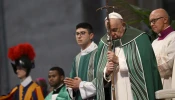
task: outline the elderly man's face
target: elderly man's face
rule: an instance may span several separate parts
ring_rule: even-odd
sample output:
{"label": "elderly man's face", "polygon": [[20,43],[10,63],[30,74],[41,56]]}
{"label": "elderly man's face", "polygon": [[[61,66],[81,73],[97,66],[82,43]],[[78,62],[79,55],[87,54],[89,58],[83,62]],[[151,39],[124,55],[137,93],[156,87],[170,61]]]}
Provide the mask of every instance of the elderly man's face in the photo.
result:
{"label": "elderly man's face", "polygon": [[[123,23],[123,20],[119,19],[117,19],[111,18],[110,21],[110,27],[112,28],[110,28],[112,39],[118,39],[122,37],[125,30],[125,28],[123,27],[125,27]],[[105,22],[106,28],[107,26],[107,21],[105,21]],[[107,28],[107,29],[108,29],[109,28]]]}
{"label": "elderly man's face", "polygon": [[164,16],[159,13],[161,12],[154,11],[150,14],[149,21],[150,19],[150,24],[152,28],[153,31],[158,34],[163,30],[164,30],[165,18]]}

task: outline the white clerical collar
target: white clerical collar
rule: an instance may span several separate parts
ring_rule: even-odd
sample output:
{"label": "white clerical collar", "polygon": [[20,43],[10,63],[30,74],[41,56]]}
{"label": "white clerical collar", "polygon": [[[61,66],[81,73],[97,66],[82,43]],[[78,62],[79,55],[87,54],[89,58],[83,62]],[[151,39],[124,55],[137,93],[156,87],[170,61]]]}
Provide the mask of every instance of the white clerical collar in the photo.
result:
{"label": "white clerical collar", "polygon": [[21,82],[21,84],[24,88],[25,87],[31,82],[32,82],[32,80],[31,76],[28,76],[25,80]]}
{"label": "white clerical collar", "polygon": [[56,99],[58,95],[59,94],[54,94],[53,93],[52,98],[51,100],[56,100]]}
{"label": "white clerical collar", "polygon": [[98,46],[92,41],[90,45],[85,49],[83,51],[81,48],[81,55],[85,55],[91,52],[97,48]]}
{"label": "white clerical collar", "polygon": [[53,91],[55,91],[63,85],[64,84],[62,84],[57,87],[58,88],[53,89]]}

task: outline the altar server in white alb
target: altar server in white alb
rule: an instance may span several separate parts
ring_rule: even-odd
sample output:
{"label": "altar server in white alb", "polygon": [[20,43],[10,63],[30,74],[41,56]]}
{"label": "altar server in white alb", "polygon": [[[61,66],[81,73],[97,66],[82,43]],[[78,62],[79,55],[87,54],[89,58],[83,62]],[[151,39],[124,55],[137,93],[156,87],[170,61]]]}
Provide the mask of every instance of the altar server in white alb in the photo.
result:
{"label": "altar server in white alb", "polygon": [[175,33],[174,29],[170,26],[170,19],[168,14],[164,9],[160,8],[152,11],[149,18],[151,27],[154,32],[158,34],[158,38],[155,40],[154,40],[152,44],[154,52],[155,52],[158,68],[161,76],[163,87],[163,89],[170,89],[175,88],[175,69],[172,68],[175,66],[174,61],[175,63]]}

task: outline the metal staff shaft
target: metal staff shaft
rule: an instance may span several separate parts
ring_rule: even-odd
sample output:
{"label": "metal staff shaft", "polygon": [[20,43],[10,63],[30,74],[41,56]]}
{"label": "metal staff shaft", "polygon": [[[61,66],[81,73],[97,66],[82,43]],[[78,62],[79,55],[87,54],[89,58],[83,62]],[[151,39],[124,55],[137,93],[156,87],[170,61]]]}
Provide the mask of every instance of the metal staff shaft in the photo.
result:
{"label": "metal staff shaft", "polygon": [[[108,36],[109,36],[107,40],[108,42],[108,51],[112,51],[112,40],[111,31],[110,22],[109,15],[109,11],[110,10],[106,9],[107,19],[108,21],[107,22]],[[115,91],[114,77],[114,72],[113,70],[111,77],[111,84],[112,92],[112,96],[113,100],[116,100]],[[108,0],[106,0],[106,6],[108,6]]]}
{"label": "metal staff shaft", "polygon": [[[99,10],[106,9],[107,21],[107,31],[108,35],[107,39],[108,45],[108,51],[112,51],[112,41],[111,30],[110,23],[109,14],[109,10],[107,9],[111,8],[115,9],[115,6],[108,6],[108,0],[106,0],[106,6],[102,7],[97,9],[97,12]],[[111,77],[111,82],[112,92],[112,96],[113,100],[116,100],[115,90],[114,77],[114,72],[113,70]]]}

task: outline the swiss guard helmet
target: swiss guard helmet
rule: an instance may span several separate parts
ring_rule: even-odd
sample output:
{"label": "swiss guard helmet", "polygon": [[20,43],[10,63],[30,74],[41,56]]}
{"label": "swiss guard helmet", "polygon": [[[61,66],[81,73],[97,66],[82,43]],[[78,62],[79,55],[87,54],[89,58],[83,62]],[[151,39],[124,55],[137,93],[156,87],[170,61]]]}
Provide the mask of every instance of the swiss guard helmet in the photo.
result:
{"label": "swiss guard helmet", "polygon": [[27,43],[21,43],[23,44],[19,44],[10,48],[9,47],[8,54],[8,58],[12,60],[12,63],[11,64],[13,68],[15,74],[17,74],[17,67],[21,67],[25,69],[26,69],[26,76],[28,76],[31,70],[31,69],[35,67],[34,64],[35,53],[33,48],[31,44]]}

